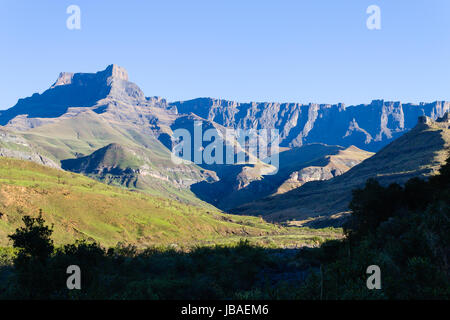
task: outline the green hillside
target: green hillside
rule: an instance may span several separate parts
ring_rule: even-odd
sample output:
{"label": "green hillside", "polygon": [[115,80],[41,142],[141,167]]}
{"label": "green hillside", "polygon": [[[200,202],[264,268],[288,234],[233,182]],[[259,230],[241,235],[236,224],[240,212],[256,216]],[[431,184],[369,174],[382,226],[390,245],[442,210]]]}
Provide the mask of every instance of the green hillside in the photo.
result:
{"label": "green hillside", "polygon": [[339,237],[339,232],[332,231],[320,232],[308,229],[286,228],[263,222],[260,218],[228,215],[220,212],[206,204],[202,206],[187,205],[173,200],[151,196],[146,194],[104,184],[78,174],[50,168],[31,162],[0,157],[0,245],[8,245],[7,235],[12,233],[21,223],[24,214],[36,216],[41,208],[44,219],[50,224],[54,224],[54,238],[57,244],[69,243],[77,239],[94,240],[106,246],[113,246],[119,242],[130,243],[143,247],[148,245],[165,244],[192,245],[198,243],[225,243],[237,241],[242,238],[250,238],[252,242],[270,244],[276,242],[286,245],[317,244],[324,239]]}

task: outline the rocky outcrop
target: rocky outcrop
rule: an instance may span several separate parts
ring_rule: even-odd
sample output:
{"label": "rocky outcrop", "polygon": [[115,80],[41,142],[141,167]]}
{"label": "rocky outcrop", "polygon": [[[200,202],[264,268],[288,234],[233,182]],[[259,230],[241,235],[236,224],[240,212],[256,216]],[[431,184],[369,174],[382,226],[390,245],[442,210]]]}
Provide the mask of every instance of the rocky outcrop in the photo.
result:
{"label": "rocky outcrop", "polygon": [[338,176],[346,172],[366,159],[371,157],[374,153],[367,152],[354,146],[349,147],[338,151],[325,156],[321,160],[320,158],[308,163],[306,167],[304,167],[297,171],[292,172],[289,176],[278,188],[276,194],[281,194],[300,187],[305,184],[312,181],[319,181],[328,180]]}
{"label": "rocky outcrop", "polygon": [[23,160],[26,160],[34,162],[43,165],[54,168],[59,168],[59,167],[54,161],[35,152],[27,152],[8,149],[2,148],[0,148],[0,157],[5,157]]}

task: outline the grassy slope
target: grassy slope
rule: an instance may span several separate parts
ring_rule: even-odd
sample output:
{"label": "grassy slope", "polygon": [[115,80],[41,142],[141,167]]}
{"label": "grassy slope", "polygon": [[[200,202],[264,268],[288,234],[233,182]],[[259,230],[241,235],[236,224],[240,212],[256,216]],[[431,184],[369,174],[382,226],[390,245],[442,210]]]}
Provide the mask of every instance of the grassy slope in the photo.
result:
{"label": "grassy slope", "polygon": [[43,209],[43,215],[48,223],[54,224],[54,238],[57,244],[67,243],[80,238],[95,240],[106,246],[111,246],[119,242],[133,243],[141,246],[177,243],[181,245],[190,245],[198,243],[228,243],[243,238],[254,238],[253,242],[271,243],[276,241],[285,245],[311,244],[325,238],[340,237],[339,231],[316,231],[307,229],[287,228],[265,223],[260,218],[228,215],[207,207],[187,205],[171,200],[149,196],[145,194],[103,184],[81,175],[50,168],[26,161],[4,158],[0,158],[0,241],[0,245],[8,245],[7,235],[12,233],[21,223],[21,217],[25,214],[37,215],[39,209]]}

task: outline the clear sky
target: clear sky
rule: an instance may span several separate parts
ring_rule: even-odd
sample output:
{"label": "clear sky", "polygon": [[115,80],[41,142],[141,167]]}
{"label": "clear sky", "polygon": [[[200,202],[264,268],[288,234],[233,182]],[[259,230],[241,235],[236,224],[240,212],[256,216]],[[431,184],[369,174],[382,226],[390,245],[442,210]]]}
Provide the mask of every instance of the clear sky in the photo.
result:
{"label": "clear sky", "polygon": [[[61,71],[80,72],[96,72],[113,63],[127,68],[131,80],[140,86],[147,96],[160,96],[172,101],[206,96],[242,101],[259,101],[336,103],[341,102],[348,104],[368,103],[373,99],[399,100],[407,102],[450,100],[450,0],[270,0],[185,0],[175,1],[53,0],[38,1],[0,0],[0,109],[10,108],[20,98],[44,91],[54,82]],[[77,4],[81,10],[81,30],[69,30],[66,26],[67,6]],[[381,8],[381,30],[370,30],[366,27],[367,7],[374,4]]]}

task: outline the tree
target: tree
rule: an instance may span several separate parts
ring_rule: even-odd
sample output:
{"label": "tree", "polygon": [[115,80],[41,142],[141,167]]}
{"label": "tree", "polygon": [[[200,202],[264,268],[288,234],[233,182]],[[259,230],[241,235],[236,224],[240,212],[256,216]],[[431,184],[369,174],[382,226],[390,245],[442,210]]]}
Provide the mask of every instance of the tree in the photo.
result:
{"label": "tree", "polygon": [[373,179],[368,179],[363,189],[356,189],[352,191],[353,197],[348,207],[352,210],[352,216],[349,222],[344,227],[347,234],[353,237],[360,237],[370,232],[374,232],[381,222],[388,220],[391,217],[403,206],[404,198],[404,190],[399,184],[394,183],[386,187],[381,186],[377,180]]}
{"label": "tree", "polygon": [[53,251],[54,247],[51,237],[53,230],[53,226],[49,227],[45,225],[45,221],[42,217],[42,210],[40,210],[37,219],[27,215],[25,215],[22,219],[26,227],[17,228],[14,234],[8,236],[13,242],[13,246],[19,249],[19,257],[39,260],[41,262],[45,261]]}
{"label": "tree", "polygon": [[13,246],[18,249],[18,253],[14,260],[14,267],[16,271],[17,282],[18,286],[14,294],[18,298],[36,299],[48,298],[50,293],[54,290],[54,286],[49,269],[50,256],[54,249],[53,240],[50,238],[53,232],[53,226],[49,227],[45,225],[45,221],[42,217],[42,210],[40,210],[37,218],[26,215],[22,218],[25,225],[24,227],[17,228],[14,234],[8,236],[13,242]]}

